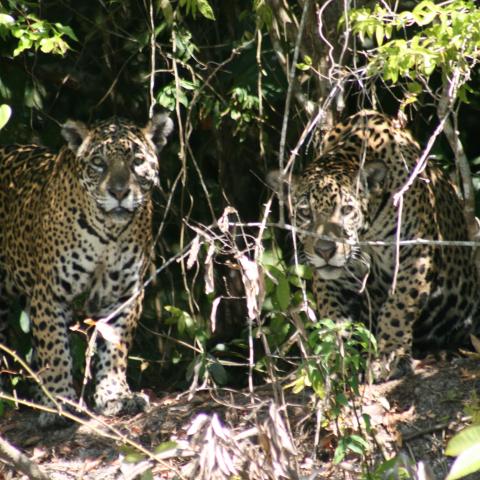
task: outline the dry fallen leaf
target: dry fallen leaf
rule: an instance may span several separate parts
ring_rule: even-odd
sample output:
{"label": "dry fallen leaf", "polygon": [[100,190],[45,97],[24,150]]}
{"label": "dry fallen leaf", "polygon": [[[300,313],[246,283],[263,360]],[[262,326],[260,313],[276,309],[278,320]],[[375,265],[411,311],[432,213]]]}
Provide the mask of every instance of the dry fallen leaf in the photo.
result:
{"label": "dry fallen leaf", "polygon": [[187,268],[187,269],[191,269],[194,264],[197,260],[198,254],[201,244],[199,235],[196,235],[192,242],[186,264]]}
{"label": "dry fallen leaf", "polygon": [[221,297],[216,297],[212,303],[212,307],[210,317],[210,321],[212,333],[215,332],[216,326],[216,313],[221,300]]}
{"label": "dry fallen leaf", "polygon": [[214,291],[214,280],[213,259],[213,255],[215,251],[215,246],[212,241],[209,246],[206,259],[205,260],[205,273],[204,277],[205,281],[205,293],[208,295]]}

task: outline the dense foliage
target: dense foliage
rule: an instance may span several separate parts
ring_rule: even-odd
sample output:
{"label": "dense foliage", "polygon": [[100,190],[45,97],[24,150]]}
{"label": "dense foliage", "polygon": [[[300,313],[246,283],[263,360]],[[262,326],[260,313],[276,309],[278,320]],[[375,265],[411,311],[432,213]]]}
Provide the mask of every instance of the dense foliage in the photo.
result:
{"label": "dense foliage", "polygon": [[[321,402],[330,397],[329,410],[333,416],[355,390],[364,361],[358,353],[359,345],[369,349],[369,335],[359,327],[317,323],[307,287],[312,272],[296,263],[297,256],[288,233],[264,227],[275,219],[265,180],[268,169],[294,163],[298,170],[315,151],[317,135],[340,114],[372,106],[394,114],[400,106],[408,114],[419,140],[427,140],[438,123],[435,118],[440,88],[455,77],[457,82],[448,103],[474,173],[480,153],[478,142],[478,73],[476,66],[480,46],[479,9],[473,1],[421,2],[412,9],[409,2],[385,2],[371,9],[368,2],[358,2],[359,10],[343,11],[343,2],[258,0],[180,0],[30,1],[8,0],[0,5],[0,125],[2,142],[40,142],[57,148],[60,144],[59,125],[70,117],[88,122],[116,114],[144,123],[155,107],[169,110],[176,123],[176,134],[161,158],[161,189],[156,198],[157,262],[147,281],[150,286],[134,355],[132,376],[138,383],[173,388],[211,380],[222,385],[244,386],[276,372],[299,370],[291,388],[313,387]],[[362,442],[353,433],[338,444],[337,461],[348,451],[365,452]],[[452,150],[440,137],[433,150],[448,166],[452,166]],[[300,346],[290,338],[304,324],[306,342]],[[17,331],[29,329],[23,317],[11,319]],[[296,359],[309,353],[321,356],[320,364]],[[350,338],[342,354],[335,353],[337,342]],[[77,363],[81,365],[83,348],[79,342]],[[332,372],[339,383],[328,383]],[[289,155],[298,142],[297,156]]]}

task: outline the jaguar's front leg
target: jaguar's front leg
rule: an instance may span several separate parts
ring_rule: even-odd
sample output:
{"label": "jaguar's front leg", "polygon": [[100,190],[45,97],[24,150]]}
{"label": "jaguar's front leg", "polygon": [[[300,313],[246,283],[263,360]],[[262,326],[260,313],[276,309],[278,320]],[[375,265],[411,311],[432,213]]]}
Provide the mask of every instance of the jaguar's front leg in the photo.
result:
{"label": "jaguar's front leg", "polygon": [[[69,307],[51,289],[48,282],[38,282],[32,293],[29,312],[33,328],[34,347],[38,369],[38,375],[49,396],[42,394],[42,403],[49,407],[55,407],[55,401],[61,404],[62,398],[72,401],[77,401],[77,396],[73,387],[72,372],[72,363],[69,346],[67,327],[71,313]],[[65,423],[64,419],[53,413],[41,412],[38,421],[42,427]]]}
{"label": "jaguar's front leg", "polygon": [[412,372],[413,368],[412,354],[413,340],[413,331],[415,323],[420,316],[424,307],[425,299],[430,295],[431,287],[428,277],[432,275],[433,264],[432,260],[433,254],[430,248],[425,246],[417,246],[403,250],[400,259],[400,270],[397,277],[395,290],[390,292],[379,310],[376,320],[376,334],[379,356],[378,360],[372,363],[372,379],[377,382],[399,378]]}
{"label": "jaguar's front leg", "polygon": [[392,295],[386,301],[381,310],[377,319],[376,337],[379,356],[371,365],[371,379],[376,382],[380,382],[399,378],[412,372],[412,358],[413,326],[414,322],[418,315],[418,307],[406,298],[401,295]]}
{"label": "jaguar's front leg", "polygon": [[124,414],[134,414],[144,410],[148,405],[147,398],[139,394],[132,393],[127,383],[126,374],[129,347],[131,347],[133,335],[140,316],[143,296],[143,292],[128,305],[118,314],[107,323],[112,327],[116,337],[115,342],[104,338],[99,340],[97,369],[96,376],[95,405],[98,412],[108,416]]}

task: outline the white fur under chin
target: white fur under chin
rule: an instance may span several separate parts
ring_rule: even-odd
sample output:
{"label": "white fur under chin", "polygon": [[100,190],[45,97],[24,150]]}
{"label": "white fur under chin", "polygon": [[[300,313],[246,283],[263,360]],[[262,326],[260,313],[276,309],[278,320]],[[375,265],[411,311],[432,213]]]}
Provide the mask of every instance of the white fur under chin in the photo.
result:
{"label": "white fur under chin", "polygon": [[325,280],[334,280],[339,279],[342,275],[344,271],[344,269],[342,268],[338,268],[326,266],[328,267],[319,268],[315,269],[318,274],[321,279]]}

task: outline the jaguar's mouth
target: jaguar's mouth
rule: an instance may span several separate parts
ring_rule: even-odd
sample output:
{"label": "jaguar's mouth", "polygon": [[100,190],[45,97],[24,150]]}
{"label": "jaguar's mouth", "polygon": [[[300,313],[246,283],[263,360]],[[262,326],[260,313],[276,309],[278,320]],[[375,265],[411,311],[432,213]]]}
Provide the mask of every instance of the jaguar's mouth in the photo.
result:
{"label": "jaguar's mouth", "polygon": [[344,267],[339,267],[328,265],[324,266],[316,269],[320,277],[325,280],[332,280],[337,279],[342,275],[344,271]]}
{"label": "jaguar's mouth", "polygon": [[133,211],[128,209],[121,206],[118,206],[105,212],[109,217],[116,221],[120,222],[129,221],[132,216],[134,212]]}

